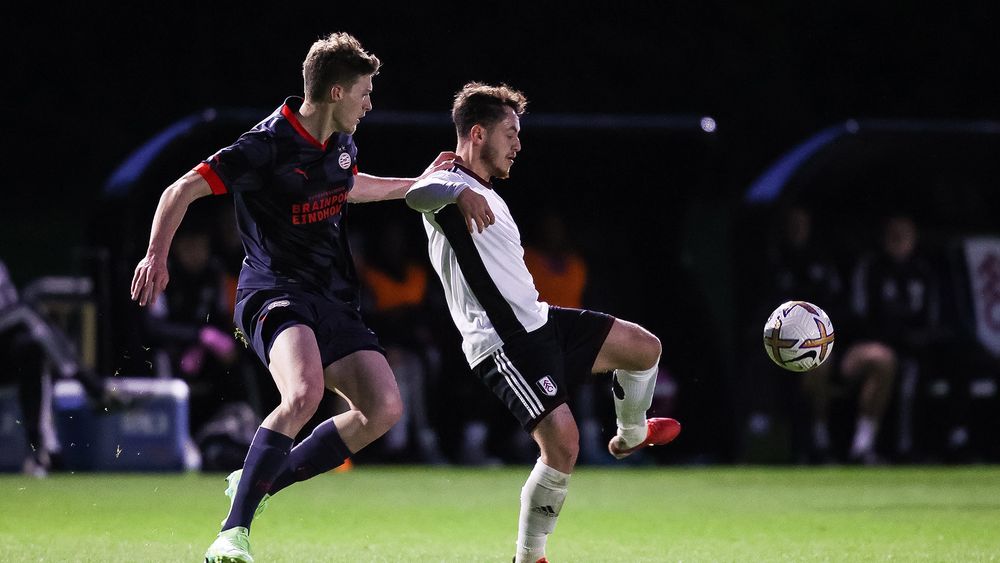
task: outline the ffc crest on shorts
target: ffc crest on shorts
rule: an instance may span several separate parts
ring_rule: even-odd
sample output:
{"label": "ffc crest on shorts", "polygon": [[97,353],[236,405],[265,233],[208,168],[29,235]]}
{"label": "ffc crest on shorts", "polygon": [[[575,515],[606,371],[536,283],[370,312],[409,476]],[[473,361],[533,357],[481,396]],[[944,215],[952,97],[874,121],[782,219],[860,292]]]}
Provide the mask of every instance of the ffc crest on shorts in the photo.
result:
{"label": "ffc crest on shorts", "polygon": [[556,395],[558,389],[555,383],[550,376],[544,376],[544,377],[536,381],[536,386],[547,396],[551,397]]}

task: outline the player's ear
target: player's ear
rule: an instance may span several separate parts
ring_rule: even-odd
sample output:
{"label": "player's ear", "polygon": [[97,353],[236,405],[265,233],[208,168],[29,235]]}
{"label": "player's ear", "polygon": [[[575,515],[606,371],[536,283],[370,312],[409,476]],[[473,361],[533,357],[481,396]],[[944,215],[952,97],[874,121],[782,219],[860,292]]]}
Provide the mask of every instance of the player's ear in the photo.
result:
{"label": "player's ear", "polygon": [[329,101],[336,102],[343,98],[345,91],[343,86],[339,84],[335,84],[330,87],[329,93]]}
{"label": "player's ear", "polygon": [[476,124],[471,127],[470,133],[470,139],[475,143],[481,143],[485,141],[486,134],[486,130],[481,124]]}

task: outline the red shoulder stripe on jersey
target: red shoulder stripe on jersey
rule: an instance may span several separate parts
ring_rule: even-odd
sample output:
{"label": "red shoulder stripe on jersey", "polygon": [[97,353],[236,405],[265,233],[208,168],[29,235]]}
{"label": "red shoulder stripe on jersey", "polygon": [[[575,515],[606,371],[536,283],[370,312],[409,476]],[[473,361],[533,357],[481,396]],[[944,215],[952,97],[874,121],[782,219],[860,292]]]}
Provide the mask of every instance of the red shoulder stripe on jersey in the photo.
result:
{"label": "red shoulder stripe on jersey", "polygon": [[326,150],[326,143],[321,143],[310,134],[298,120],[293,110],[286,104],[282,108],[281,113],[289,122],[295,130],[297,132],[306,140],[321,150]]}
{"label": "red shoulder stripe on jersey", "polygon": [[214,195],[222,195],[227,193],[228,191],[223,181],[207,163],[203,162],[194,168],[194,171],[201,175],[208,183]]}
{"label": "red shoulder stripe on jersey", "polygon": [[356,176],[359,174],[357,165],[354,165],[352,168],[352,174]]}

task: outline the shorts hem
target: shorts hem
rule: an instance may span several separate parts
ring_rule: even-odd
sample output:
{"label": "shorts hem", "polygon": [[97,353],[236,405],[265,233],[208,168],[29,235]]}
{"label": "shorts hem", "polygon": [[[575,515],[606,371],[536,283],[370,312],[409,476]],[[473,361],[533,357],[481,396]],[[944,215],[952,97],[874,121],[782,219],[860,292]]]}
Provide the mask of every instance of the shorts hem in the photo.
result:
{"label": "shorts hem", "polygon": [[362,351],[374,351],[378,352],[385,357],[386,353],[383,347],[375,344],[365,344],[354,349],[333,357],[331,360],[323,360],[323,368],[324,370],[334,363],[354,353]]}
{"label": "shorts hem", "polygon": [[535,418],[530,420],[528,424],[521,427],[528,433],[531,434],[536,427],[555,410],[560,406],[564,404],[568,404],[568,399],[563,399],[563,400],[552,405],[550,409],[548,409]]}

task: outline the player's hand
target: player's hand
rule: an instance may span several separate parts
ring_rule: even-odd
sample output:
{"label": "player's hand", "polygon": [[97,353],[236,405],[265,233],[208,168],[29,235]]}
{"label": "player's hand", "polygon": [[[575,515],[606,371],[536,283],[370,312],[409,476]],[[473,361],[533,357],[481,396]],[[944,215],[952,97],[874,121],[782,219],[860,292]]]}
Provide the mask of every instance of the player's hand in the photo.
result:
{"label": "player's hand", "polygon": [[461,158],[456,153],[449,151],[443,151],[435,159],[424,171],[417,179],[421,179],[436,171],[449,169],[454,165],[456,161],[460,162]]}
{"label": "player's hand", "polygon": [[480,234],[490,225],[494,224],[495,217],[485,197],[470,188],[466,188],[457,195],[456,204],[463,215],[467,224],[470,233],[477,229]]}
{"label": "player's hand", "polygon": [[131,299],[138,302],[140,306],[144,306],[155,303],[157,298],[168,284],[169,278],[165,259],[157,259],[147,255],[137,264],[131,286]]}

